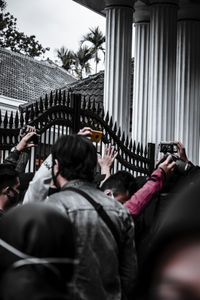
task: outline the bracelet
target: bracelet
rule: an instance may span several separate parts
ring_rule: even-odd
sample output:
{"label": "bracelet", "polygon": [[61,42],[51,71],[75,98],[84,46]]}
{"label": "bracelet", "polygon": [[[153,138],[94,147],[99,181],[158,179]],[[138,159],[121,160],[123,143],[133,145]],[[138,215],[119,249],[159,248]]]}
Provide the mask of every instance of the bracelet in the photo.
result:
{"label": "bracelet", "polygon": [[166,180],[166,173],[162,167],[157,167],[161,169],[163,177],[163,180]]}

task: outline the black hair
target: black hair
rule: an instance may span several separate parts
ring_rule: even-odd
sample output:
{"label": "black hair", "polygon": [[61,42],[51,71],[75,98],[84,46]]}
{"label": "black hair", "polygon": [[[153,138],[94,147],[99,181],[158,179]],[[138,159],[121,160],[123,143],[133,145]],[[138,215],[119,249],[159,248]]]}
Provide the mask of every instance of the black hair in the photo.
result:
{"label": "black hair", "polygon": [[105,191],[107,189],[111,189],[113,193],[114,197],[118,196],[119,194],[123,194],[127,192],[128,191],[130,196],[134,194],[138,189],[138,187],[135,179],[133,175],[126,171],[118,171],[118,172],[112,175],[102,184],[101,189],[103,191]]}
{"label": "black hair", "polygon": [[59,164],[59,171],[62,177],[68,180],[79,179],[87,180],[91,182],[94,178],[94,174],[97,163],[97,154],[96,149],[90,140],[82,136],[78,135],[67,135],[59,138],[53,146],[52,149],[52,154],[53,160],[57,159]]}
{"label": "black hair", "polygon": [[33,179],[34,175],[34,173],[32,172],[28,172],[30,173],[20,173],[19,176],[20,185],[19,188],[20,191],[26,191],[28,189],[30,181]]}
{"label": "black hair", "polygon": [[2,190],[8,186],[14,186],[17,182],[18,172],[15,170],[13,166],[6,164],[0,164],[0,192],[2,192]]}

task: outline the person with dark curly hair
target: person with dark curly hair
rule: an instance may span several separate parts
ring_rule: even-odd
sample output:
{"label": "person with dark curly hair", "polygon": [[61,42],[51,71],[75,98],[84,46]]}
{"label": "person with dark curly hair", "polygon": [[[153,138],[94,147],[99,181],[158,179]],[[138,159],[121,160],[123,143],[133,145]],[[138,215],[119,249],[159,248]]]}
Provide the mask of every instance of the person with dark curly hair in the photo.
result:
{"label": "person with dark curly hair", "polygon": [[[80,264],[75,269],[75,274],[70,292],[71,298],[76,299],[100,299],[120,299],[124,297],[131,299],[136,273],[136,255],[134,247],[134,238],[133,223],[131,217],[122,205],[96,188],[93,183],[97,161],[97,156],[96,149],[90,140],[80,135],[61,136],[52,149],[52,156],[53,162],[52,175],[54,183],[59,192],[55,193],[47,198],[46,202],[51,203],[62,210],[75,226],[76,234],[76,258],[80,260]],[[118,237],[116,237],[97,209],[87,199],[88,194],[94,200],[100,209],[106,213]]]}
{"label": "person with dark curly hair", "polygon": [[59,173],[56,173],[56,176],[61,175],[69,181],[70,180],[79,179],[86,180],[90,182],[94,181],[95,170],[97,163],[97,155],[96,148],[92,146],[91,141],[84,137],[75,135],[70,135],[68,136],[63,136],[59,138],[52,148],[52,157],[54,165],[59,165]]}

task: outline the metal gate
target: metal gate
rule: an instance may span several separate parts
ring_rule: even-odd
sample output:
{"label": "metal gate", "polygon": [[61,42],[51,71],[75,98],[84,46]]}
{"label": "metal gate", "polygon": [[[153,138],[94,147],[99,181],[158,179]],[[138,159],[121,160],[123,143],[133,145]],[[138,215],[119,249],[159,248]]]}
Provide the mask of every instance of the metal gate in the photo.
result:
{"label": "metal gate", "polygon": [[19,132],[22,127],[28,124],[36,127],[41,136],[40,141],[38,146],[31,150],[31,157],[27,169],[28,172],[37,170],[38,168],[51,151],[51,147],[59,136],[66,134],[77,133],[79,129],[86,126],[95,129],[103,131],[103,137],[100,143],[96,144],[97,151],[102,155],[105,144],[109,143],[113,145],[118,153],[113,172],[120,170],[126,170],[132,173],[140,175],[146,175],[152,172],[154,165],[155,144],[150,143],[144,147],[125,136],[117,126],[117,123],[113,124],[112,119],[108,114],[104,117],[104,110],[94,101],[86,101],[83,96],[64,91],[57,91],[46,96],[33,104],[27,106],[25,110],[22,110],[14,115],[7,112],[3,118],[0,116],[0,145],[1,163],[5,158],[11,149],[19,140]]}

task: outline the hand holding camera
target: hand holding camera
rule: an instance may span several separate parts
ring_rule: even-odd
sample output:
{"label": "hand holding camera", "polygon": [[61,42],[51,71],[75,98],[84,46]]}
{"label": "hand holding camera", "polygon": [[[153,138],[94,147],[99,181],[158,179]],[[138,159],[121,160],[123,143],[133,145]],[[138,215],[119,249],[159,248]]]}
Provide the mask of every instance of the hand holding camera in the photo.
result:
{"label": "hand holding camera", "polygon": [[21,140],[16,147],[16,150],[21,151],[23,151],[25,149],[30,148],[35,146],[35,144],[30,142],[30,141],[35,134],[35,132],[31,132],[27,134],[21,139]]}
{"label": "hand holding camera", "polygon": [[182,143],[181,143],[177,141],[175,141],[174,144],[177,145],[178,150],[178,154],[177,154],[180,158],[181,159],[186,163],[190,162],[189,161],[186,154],[185,148]]}
{"label": "hand holding camera", "polygon": [[27,142],[29,142],[29,145],[32,145],[32,146],[26,146],[26,148],[31,147],[35,146],[34,145],[38,145],[39,144],[39,140],[40,136],[37,131],[35,127],[27,125],[28,126],[23,127],[20,132],[20,137],[21,135],[22,139],[26,136],[27,136]]}
{"label": "hand holding camera", "polygon": [[162,169],[165,173],[165,174],[169,174],[169,173],[173,172],[174,168],[175,168],[176,162],[174,161],[173,160],[171,155],[167,155],[169,156],[165,156],[163,161],[160,163],[158,167]]}
{"label": "hand holding camera", "polygon": [[165,154],[163,158],[161,159],[159,163],[159,167],[161,167],[162,163],[167,159],[165,158],[171,157],[171,159],[175,164],[174,168],[174,172],[180,175],[187,175],[188,171],[191,169],[192,165],[193,164],[189,163],[184,147],[180,142],[176,141],[177,142],[161,143],[160,144],[160,152],[162,152]]}
{"label": "hand holding camera", "polygon": [[25,125],[27,126],[23,126],[25,127],[21,128],[20,132],[20,136],[23,137],[28,133],[31,132],[36,132],[36,130],[35,126]]}
{"label": "hand holding camera", "polygon": [[22,151],[29,148],[33,147],[38,144],[39,140],[39,136],[36,132],[36,128],[28,125],[27,126],[21,129],[20,133],[21,141],[19,142],[15,148],[16,150],[21,151]]}

